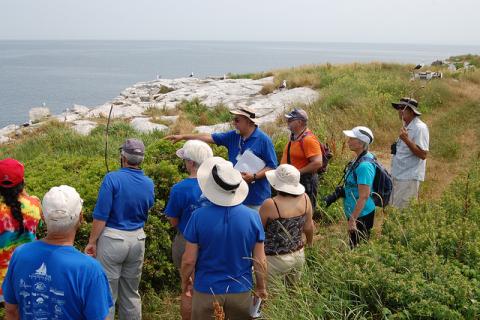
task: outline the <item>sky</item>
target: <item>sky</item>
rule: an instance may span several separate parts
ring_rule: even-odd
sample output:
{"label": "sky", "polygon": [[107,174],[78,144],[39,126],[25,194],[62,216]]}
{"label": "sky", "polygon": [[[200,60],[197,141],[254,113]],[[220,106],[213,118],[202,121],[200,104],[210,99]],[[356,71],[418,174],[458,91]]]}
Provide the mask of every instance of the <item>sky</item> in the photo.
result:
{"label": "sky", "polygon": [[121,0],[2,0],[0,12],[0,40],[79,40],[83,39],[104,40],[208,40],[231,41],[285,41],[330,42],[392,43],[413,43],[459,45],[480,45],[480,1],[476,0],[297,0],[290,1],[282,0],[139,0],[132,1]]}

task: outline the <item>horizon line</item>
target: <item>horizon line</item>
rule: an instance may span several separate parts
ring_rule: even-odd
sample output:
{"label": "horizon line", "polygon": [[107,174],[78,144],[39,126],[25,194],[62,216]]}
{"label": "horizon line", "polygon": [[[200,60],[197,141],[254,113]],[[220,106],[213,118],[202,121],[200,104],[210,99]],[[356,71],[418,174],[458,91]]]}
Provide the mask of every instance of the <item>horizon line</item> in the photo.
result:
{"label": "horizon line", "polygon": [[331,41],[309,40],[300,41],[298,40],[220,40],[216,39],[208,40],[175,39],[93,39],[89,38],[69,39],[56,38],[48,39],[49,38],[41,39],[14,39],[0,38],[0,40],[5,42],[10,41],[14,42],[27,41],[70,41],[74,42],[75,41],[81,42],[82,41],[90,41],[94,42],[101,41],[108,41],[112,42],[116,41],[147,42],[215,42],[222,43],[220,42],[253,43],[291,43],[330,44],[372,44],[393,45],[397,45],[442,46],[448,46],[463,47],[467,46],[478,47],[480,48],[480,44],[447,43],[409,42],[372,42],[350,41],[352,42],[344,41]]}

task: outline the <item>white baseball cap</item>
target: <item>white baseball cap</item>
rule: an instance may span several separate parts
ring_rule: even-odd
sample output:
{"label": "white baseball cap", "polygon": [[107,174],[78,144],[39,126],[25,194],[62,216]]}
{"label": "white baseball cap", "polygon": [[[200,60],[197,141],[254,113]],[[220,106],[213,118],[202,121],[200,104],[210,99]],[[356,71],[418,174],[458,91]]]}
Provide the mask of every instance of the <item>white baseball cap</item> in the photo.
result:
{"label": "white baseball cap", "polygon": [[372,131],[367,127],[363,126],[357,126],[350,130],[344,130],[343,132],[347,137],[356,138],[368,144],[370,144],[373,142],[374,138]]}
{"label": "white baseball cap", "polygon": [[43,196],[42,207],[43,215],[46,221],[47,225],[50,223],[61,225],[67,225],[73,222],[77,222],[81,213],[83,201],[77,191],[72,187],[66,185],[62,185],[57,187],[53,187]]}
{"label": "white baseball cap", "polygon": [[191,160],[200,165],[207,159],[213,156],[213,152],[210,146],[206,143],[202,141],[198,140],[189,140],[184,144],[182,148],[176,151],[176,155],[180,158],[186,160]]}

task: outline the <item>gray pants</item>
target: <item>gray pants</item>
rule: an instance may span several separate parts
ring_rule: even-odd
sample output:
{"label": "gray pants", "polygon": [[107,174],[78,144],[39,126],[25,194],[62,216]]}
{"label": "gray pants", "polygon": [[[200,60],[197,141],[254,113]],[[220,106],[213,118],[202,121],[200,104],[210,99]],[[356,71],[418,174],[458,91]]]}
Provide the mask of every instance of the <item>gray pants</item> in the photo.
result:
{"label": "gray pants", "polygon": [[172,259],[175,266],[179,271],[181,267],[182,258],[185,251],[186,240],[185,239],[183,235],[179,232],[177,232],[177,233],[172,244]]}
{"label": "gray pants", "polygon": [[121,320],[138,320],[142,318],[141,309],[141,298],[138,289],[141,277],[145,248],[145,240],[146,236],[144,230],[140,229],[133,231],[124,231],[106,227],[103,231],[97,242],[97,259],[102,265],[109,281],[114,305],[110,310],[109,318],[114,320],[115,310],[115,304],[118,297],[118,318]]}

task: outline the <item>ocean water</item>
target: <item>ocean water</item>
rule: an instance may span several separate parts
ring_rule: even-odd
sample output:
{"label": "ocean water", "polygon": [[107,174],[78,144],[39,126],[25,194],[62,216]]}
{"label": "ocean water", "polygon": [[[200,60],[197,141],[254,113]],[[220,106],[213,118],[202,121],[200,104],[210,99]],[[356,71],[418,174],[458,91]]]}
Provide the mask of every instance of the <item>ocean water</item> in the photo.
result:
{"label": "ocean water", "polygon": [[28,120],[28,112],[32,107],[41,106],[44,102],[53,113],[59,113],[75,104],[91,106],[99,105],[116,96],[125,88],[137,82],[152,80],[159,76],[166,78],[186,77],[192,72],[196,77],[221,76],[226,73],[243,73],[264,71],[307,64],[363,62],[377,61],[428,64],[437,59],[443,59],[453,55],[471,53],[480,54],[480,46],[448,46],[426,45],[384,44],[265,42],[219,42],[197,41],[0,41],[0,128],[12,123],[20,124]]}

